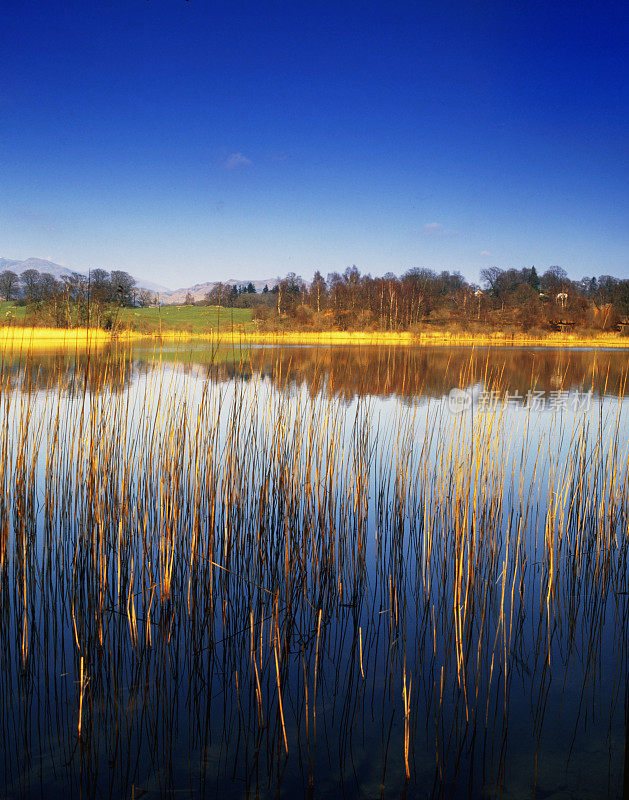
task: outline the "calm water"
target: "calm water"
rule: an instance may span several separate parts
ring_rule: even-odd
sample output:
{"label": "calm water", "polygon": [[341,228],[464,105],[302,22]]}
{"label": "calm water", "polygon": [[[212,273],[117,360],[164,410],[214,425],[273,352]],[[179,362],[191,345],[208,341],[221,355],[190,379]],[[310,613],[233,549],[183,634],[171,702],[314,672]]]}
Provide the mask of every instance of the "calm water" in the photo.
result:
{"label": "calm water", "polygon": [[628,796],[627,664],[629,501],[627,351],[302,348],[209,351],[201,346],[24,357],[4,355],[0,393],[1,654],[0,693],[3,797],[604,797]]}

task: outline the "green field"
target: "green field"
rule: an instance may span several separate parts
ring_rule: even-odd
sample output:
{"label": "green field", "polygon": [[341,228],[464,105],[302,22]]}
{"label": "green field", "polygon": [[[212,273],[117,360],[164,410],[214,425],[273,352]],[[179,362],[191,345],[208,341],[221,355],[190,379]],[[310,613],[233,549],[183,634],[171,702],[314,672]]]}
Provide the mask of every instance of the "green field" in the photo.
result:
{"label": "green field", "polygon": [[[194,333],[207,333],[212,330],[229,329],[233,326],[247,329],[251,327],[252,309],[230,308],[220,308],[216,306],[197,306],[183,305],[157,308],[122,308],[118,310],[118,322],[124,328],[130,328],[137,331],[148,333],[160,331],[176,330]],[[26,311],[25,306],[17,306],[12,302],[0,301],[0,324],[14,322],[22,323],[25,319]]]}
{"label": "green field", "polygon": [[119,321],[123,327],[130,327],[134,330],[145,332],[164,330],[178,330],[196,333],[207,333],[213,330],[229,328],[236,326],[250,328],[252,316],[252,309],[226,308],[220,308],[216,306],[184,306],[169,306],[158,308],[121,308],[119,314]]}
{"label": "green field", "polygon": [[22,322],[24,319],[26,310],[24,306],[16,306],[12,301],[0,301],[0,324],[10,323],[10,322],[15,321]]}

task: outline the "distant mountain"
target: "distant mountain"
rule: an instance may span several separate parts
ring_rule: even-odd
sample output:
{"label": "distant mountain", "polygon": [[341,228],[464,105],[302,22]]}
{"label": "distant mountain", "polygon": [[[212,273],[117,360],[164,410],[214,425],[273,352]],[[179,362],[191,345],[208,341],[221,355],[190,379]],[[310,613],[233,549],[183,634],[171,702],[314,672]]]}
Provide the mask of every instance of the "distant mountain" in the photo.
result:
{"label": "distant mountain", "polygon": [[147,289],[157,294],[161,295],[162,291],[167,293],[173,291],[163,285],[159,284],[149,281],[141,279],[136,279],[136,284],[141,288]]}
{"label": "distant mountain", "polygon": [[[162,285],[136,278],[136,285],[140,288],[144,288],[158,295],[161,303],[167,305],[174,305],[183,304],[188,294],[191,294],[195,301],[204,300],[206,294],[217,285],[218,281],[198,283],[192,286],[172,290]],[[26,269],[34,269],[41,273],[47,273],[58,279],[77,273],[84,275],[88,274],[88,270],[71,269],[45,259],[31,258],[22,261],[5,258],[0,258],[0,271],[11,270],[20,276]],[[251,281],[258,293],[263,291],[265,284],[271,290],[277,283],[277,277],[266,280],[255,280]],[[222,282],[231,286],[247,285],[250,281],[230,279]]]}
{"label": "distant mountain", "polygon": [[58,279],[71,275],[73,271],[67,268],[47,260],[36,258],[30,258],[22,261],[5,258],[0,258],[0,271],[10,270],[19,275],[29,269],[34,269],[41,273],[47,273]]}
{"label": "distant mountain", "polygon": [[[204,300],[207,293],[217,285],[218,281],[199,283],[189,287],[185,287],[172,291],[159,291],[159,298],[161,303],[167,305],[176,305],[183,304],[188,294],[192,295],[194,301]],[[258,293],[262,292],[265,286],[271,289],[278,283],[277,278],[263,280],[252,280],[253,285]],[[228,279],[221,283],[232,286],[246,286],[251,281],[245,280]]]}
{"label": "distant mountain", "polygon": [[[0,258],[0,272],[6,270],[10,270],[20,275],[25,271],[29,269],[34,269],[41,273],[47,273],[58,279],[69,276],[74,273],[82,274],[87,276],[88,270],[72,269],[60,265],[45,259],[33,258],[29,258],[25,260],[16,260],[5,258]],[[136,285],[140,288],[146,288],[155,293],[170,292],[171,290],[161,285],[148,281],[136,278]],[[113,270],[107,269],[108,273]]]}

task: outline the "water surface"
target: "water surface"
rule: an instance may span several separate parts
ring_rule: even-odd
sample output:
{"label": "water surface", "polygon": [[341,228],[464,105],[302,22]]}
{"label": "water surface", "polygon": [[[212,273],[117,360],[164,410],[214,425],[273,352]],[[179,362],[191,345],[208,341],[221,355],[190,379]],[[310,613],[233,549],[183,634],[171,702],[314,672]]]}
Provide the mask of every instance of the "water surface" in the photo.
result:
{"label": "water surface", "polygon": [[228,348],[216,351],[200,346],[111,350],[90,354],[6,355],[2,367],[0,466],[1,499],[1,794],[8,797],[411,797],[622,797],[626,760],[628,475],[627,354],[623,351],[436,348]]}

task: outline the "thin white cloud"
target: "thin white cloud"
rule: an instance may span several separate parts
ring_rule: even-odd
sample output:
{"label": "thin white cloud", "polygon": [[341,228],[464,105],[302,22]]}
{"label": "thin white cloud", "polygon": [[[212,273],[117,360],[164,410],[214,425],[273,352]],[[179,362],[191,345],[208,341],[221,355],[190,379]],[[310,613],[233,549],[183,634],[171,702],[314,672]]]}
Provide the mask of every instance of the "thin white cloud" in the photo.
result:
{"label": "thin white cloud", "polygon": [[436,222],[428,222],[424,224],[423,229],[425,233],[432,234],[443,231],[443,227],[440,223]]}
{"label": "thin white cloud", "polygon": [[454,230],[446,230],[442,224],[435,221],[424,223],[423,228],[423,233],[428,236],[435,236],[435,235],[448,237],[453,236],[458,236],[460,231]]}
{"label": "thin white cloud", "polygon": [[253,162],[243,154],[241,152],[237,152],[229,155],[226,160],[224,165],[226,169],[231,170],[252,165]]}
{"label": "thin white cloud", "polygon": [[487,250],[482,250],[480,254],[482,256],[483,256],[487,257],[491,255],[491,252]]}

